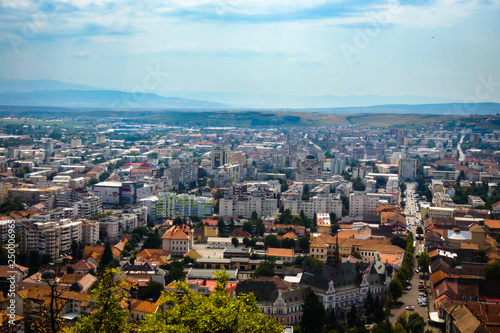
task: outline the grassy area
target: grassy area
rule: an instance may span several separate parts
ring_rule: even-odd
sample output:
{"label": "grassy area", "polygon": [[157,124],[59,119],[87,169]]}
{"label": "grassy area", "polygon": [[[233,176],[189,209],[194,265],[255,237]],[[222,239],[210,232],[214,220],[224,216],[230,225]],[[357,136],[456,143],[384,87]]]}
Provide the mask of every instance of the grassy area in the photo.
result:
{"label": "grassy area", "polygon": [[11,124],[18,125],[44,126],[53,126],[70,128],[79,127],[87,127],[94,125],[87,121],[65,120],[60,121],[58,120],[49,120],[29,118],[27,119],[14,119],[0,118],[0,126],[3,126]]}

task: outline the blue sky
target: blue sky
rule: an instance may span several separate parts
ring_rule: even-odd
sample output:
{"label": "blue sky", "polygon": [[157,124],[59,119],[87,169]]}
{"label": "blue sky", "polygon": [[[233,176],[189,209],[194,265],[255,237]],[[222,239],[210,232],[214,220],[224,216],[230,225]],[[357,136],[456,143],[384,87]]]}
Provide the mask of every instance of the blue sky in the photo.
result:
{"label": "blue sky", "polygon": [[[161,93],[197,91],[288,94],[302,96],[335,95],[422,95],[459,101],[500,102],[500,0],[459,1],[455,0],[388,1],[296,0],[174,0],[167,1],[91,0],[0,0],[0,78],[17,79],[50,79],[130,92],[143,91]],[[151,70],[163,73],[155,81],[151,81]]]}

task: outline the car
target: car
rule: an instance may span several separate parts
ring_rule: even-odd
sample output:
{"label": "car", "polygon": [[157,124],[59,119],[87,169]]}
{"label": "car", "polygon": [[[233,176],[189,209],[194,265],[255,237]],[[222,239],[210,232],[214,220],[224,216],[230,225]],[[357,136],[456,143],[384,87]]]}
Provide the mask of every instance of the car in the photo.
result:
{"label": "car", "polygon": [[414,310],[414,306],[410,305],[411,306],[407,306],[406,309],[406,310],[413,311]]}
{"label": "car", "polygon": [[416,271],[415,269],[415,273],[419,273],[420,272],[418,268]]}
{"label": "car", "polygon": [[419,304],[421,307],[426,307],[427,306],[427,302],[423,302]]}
{"label": "car", "polygon": [[425,293],[421,292],[420,294],[419,292],[419,297],[426,297]]}
{"label": "car", "polygon": [[411,290],[411,286],[407,286],[403,288],[406,290]]}

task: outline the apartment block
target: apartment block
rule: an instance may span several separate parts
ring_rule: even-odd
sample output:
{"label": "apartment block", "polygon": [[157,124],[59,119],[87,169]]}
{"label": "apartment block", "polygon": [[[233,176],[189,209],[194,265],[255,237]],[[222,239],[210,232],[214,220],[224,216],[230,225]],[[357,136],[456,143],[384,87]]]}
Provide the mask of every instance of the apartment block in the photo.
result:
{"label": "apartment block", "polygon": [[40,255],[49,254],[53,261],[62,255],[66,255],[70,254],[72,241],[81,242],[82,240],[82,222],[77,221],[73,221],[69,219],[64,219],[57,222],[41,222],[23,221],[21,225],[22,242],[21,247],[23,252],[37,251]]}
{"label": "apartment block", "polygon": [[169,193],[165,192],[158,195],[139,200],[139,204],[147,208],[149,217],[153,219],[160,218],[164,218],[176,216],[187,217],[191,215],[195,215],[199,217],[210,217],[213,213],[213,198],[199,197],[193,195]]}

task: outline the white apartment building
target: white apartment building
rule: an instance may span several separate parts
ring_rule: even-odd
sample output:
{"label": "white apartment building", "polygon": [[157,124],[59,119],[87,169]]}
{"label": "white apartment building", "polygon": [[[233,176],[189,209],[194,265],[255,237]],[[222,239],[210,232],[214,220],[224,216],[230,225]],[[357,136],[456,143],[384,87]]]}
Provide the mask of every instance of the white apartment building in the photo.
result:
{"label": "white apartment building", "polygon": [[413,181],[416,177],[417,164],[417,160],[416,159],[408,158],[403,158],[398,161],[398,175],[401,181],[404,181],[408,179]]}
{"label": "white apartment building", "polygon": [[299,198],[288,198],[282,200],[284,210],[285,209],[289,209],[292,215],[299,215],[303,209],[304,213],[308,218],[313,219],[315,214],[322,213],[335,213],[337,217],[341,218],[342,214],[342,202],[339,194],[319,194],[308,200],[302,200]]}
{"label": "white apartment building", "polygon": [[68,219],[64,219],[57,222],[41,222],[23,221],[21,225],[22,237],[22,251],[28,253],[31,251],[38,251],[41,255],[45,254],[49,254],[53,261],[62,255],[66,255],[70,254],[72,241],[81,242],[82,240],[82,222],[78,221],[73,221]]}
{"label": "white apartment building", "polygon": [[380,204],[379,198],[376,196],[368,196],[366,192],[355,191],[349,195],[349,216],[354,217],[375,215],[375,210]]}
{"label": "white apartment building", "polygon": [[82,243],[85,245],[95,245],[97,241],[98,239],[99,241],[100,224],[98,222],[86,220],[82,220]]}
{"label": "white apartment building", "polygon": [[91,194],[90,195],[83,197],[81,201],[75,202],[73,207],[77,212],[77,217],[81,218],[94,216],[98,215],[103,212],[103,207],[101,197]]}
{"label": "white apartment building", "polygon": [[239,201],[238,198],[230,199],[223,198],[219,199],[219,216],[242,216],[245,218],[250,218],[253,211],[257,213],[258,217],[271,216],[275,214],[277,210],[277,199],[273,198],[269,198],[258,196],[248,196]]}

